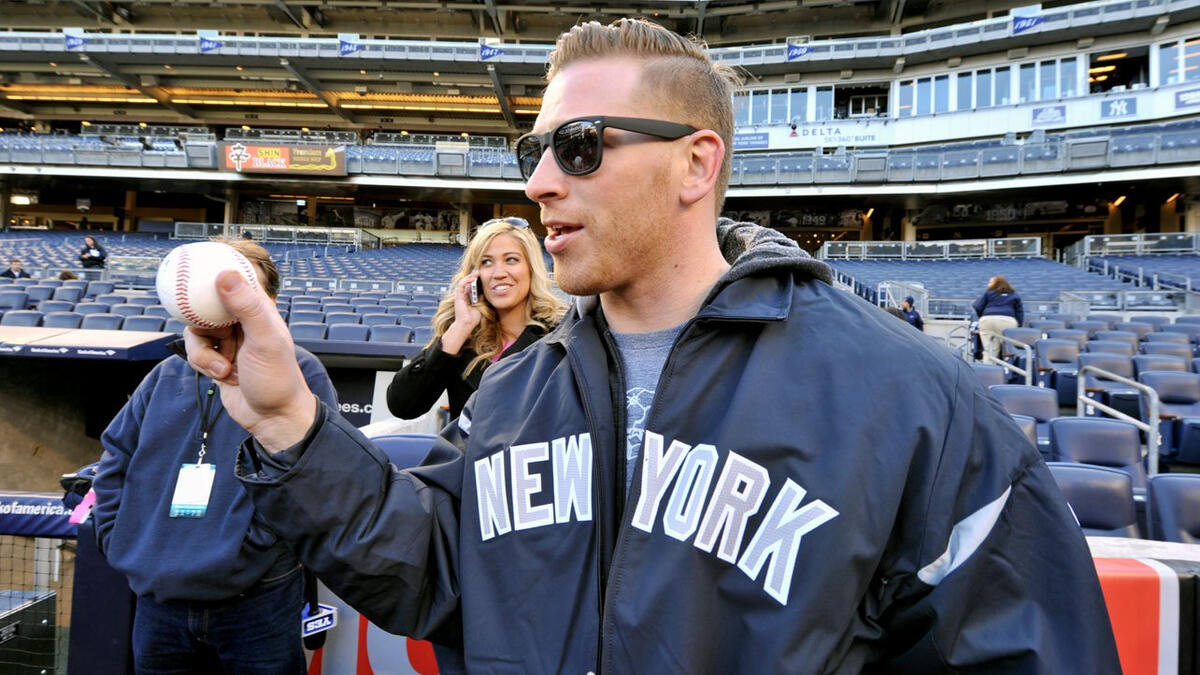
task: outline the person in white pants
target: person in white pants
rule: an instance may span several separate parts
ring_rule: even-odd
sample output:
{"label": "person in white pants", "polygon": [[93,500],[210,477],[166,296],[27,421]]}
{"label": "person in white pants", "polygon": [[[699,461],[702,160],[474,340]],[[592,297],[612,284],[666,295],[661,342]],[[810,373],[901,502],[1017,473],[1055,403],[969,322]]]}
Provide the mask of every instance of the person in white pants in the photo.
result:
{"label": "person in white pants", "polygon": [[997,359],[1001,350],[1003,331],[1007,328],[1019,327],[1023,322],[1024,316],[1020,298],[1005,277],[998,275],[991,278],[984,294],[972,305],[979,317],[979,333],[985,352]]}

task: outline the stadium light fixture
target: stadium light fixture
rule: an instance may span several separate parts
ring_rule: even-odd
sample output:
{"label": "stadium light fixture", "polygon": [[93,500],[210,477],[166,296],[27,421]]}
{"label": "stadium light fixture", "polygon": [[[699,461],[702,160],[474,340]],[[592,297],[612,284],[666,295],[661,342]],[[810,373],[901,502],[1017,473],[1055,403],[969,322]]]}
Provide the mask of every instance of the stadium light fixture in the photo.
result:
{"label": "stadium light fixture", "polygon": [[18,205],[27,206],[31,204],[31,199],[29,195],[13,194],[10,198],[10,204],[14,205]]}
{"label": "stadium light fixture", "polygon": [[1176,201],[1181,195],[1181,193],[1177,192],[1170,196],[1166,201],[1166,203],[1172,203]]}
{"label": "stadium light fixture", "polygon": [[1117,67],[1114,65],[1106,65],[1104,66],[1100,66],[1089,68],[1089,73],[1094,74],[1100,74],[1115,71]]}
{"label": "stadium light fixture", "polygon": [[1112,202],[1112,207],[1119,207],[1126,199],[1126,195],[1122,195]]}
{"label": "stadium light fixture", "polygon": [[875,209],[872,206],[866,213],[864,217],[864,218],[869,220],[873,214]]}
{"label": "stadium light fixture", "polygon": [[1116,52],[1118,53],[1113,53],[1101,55],[1095,58],[1095,61],[1106,61],[1123,59],[1128,56],[1128,52]]}
{"label": "stadium light fixture", "polygon": [[81,122],[81,126],[86,127],[91,126],[91,125],[90,121],[84,120],[82,121]]}
{"label": "stadium light fixture", "polygon": [[138,125],[141,128],[145,128],[149,125],[143,121],[144,122],[139,122]]}
{"label": "stadium light fixture", "polygon": [[248,125],[242,125],[241,128],[242,130],[247,131],[251,130],[251,127]]}
{"label": "stadium light fixture", "polygon": [[57,68],[58,66],[58,64],[56,62],[52,61],[50,63],[49,61],[49,66],[52,67]]}

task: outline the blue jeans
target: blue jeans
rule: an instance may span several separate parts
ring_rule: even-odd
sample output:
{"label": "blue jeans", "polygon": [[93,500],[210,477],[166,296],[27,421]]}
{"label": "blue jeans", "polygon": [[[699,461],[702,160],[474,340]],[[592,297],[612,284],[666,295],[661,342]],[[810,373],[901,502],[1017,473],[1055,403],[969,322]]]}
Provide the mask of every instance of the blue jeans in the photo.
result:
{"label": "blue jeans", "polygon": [[303,575],[296,566],[282,576],[262,581],[244,593],[224,601],[170,601],[162,603],[145,596],[138,598],[132,637],[136,673],[140,675],[209,675],[213,673],[271,675],[304,675],[306,667],[300,632],[300,620],[303,601]]}

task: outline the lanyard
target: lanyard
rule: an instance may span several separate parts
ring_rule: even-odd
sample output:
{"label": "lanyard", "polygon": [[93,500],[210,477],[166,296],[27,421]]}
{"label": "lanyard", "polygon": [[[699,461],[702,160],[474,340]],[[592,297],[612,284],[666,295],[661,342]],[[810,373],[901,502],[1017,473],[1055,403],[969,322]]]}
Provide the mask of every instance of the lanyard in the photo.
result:
{"label": "lanyard", "polygon": [[219,404],[214,404],[216,389],[215,383],[210,382],[204,396],[201,395],[200,374],[195,371],[195,388],[197,404],[200,418],[202,436],[197,465],[203,464],[206,448],[207,438],[213,427],[219,414]]}

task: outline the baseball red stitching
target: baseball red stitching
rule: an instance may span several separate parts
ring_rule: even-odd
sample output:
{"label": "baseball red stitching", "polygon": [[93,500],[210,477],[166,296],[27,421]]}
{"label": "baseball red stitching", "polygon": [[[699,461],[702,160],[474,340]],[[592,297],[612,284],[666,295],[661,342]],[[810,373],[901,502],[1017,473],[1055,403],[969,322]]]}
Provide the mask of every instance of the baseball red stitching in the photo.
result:
{"label": "baseball red stitching", "polygon": [[190,261],[186,245],[177,249],[178,255],[178,260],[176,272],[175,295],[176,304],[180,314],[198,326],[204,328],[217,328],[227,324],[217,324],[201,318],[193,309],[190,304],[188,292],[190,272]]}

